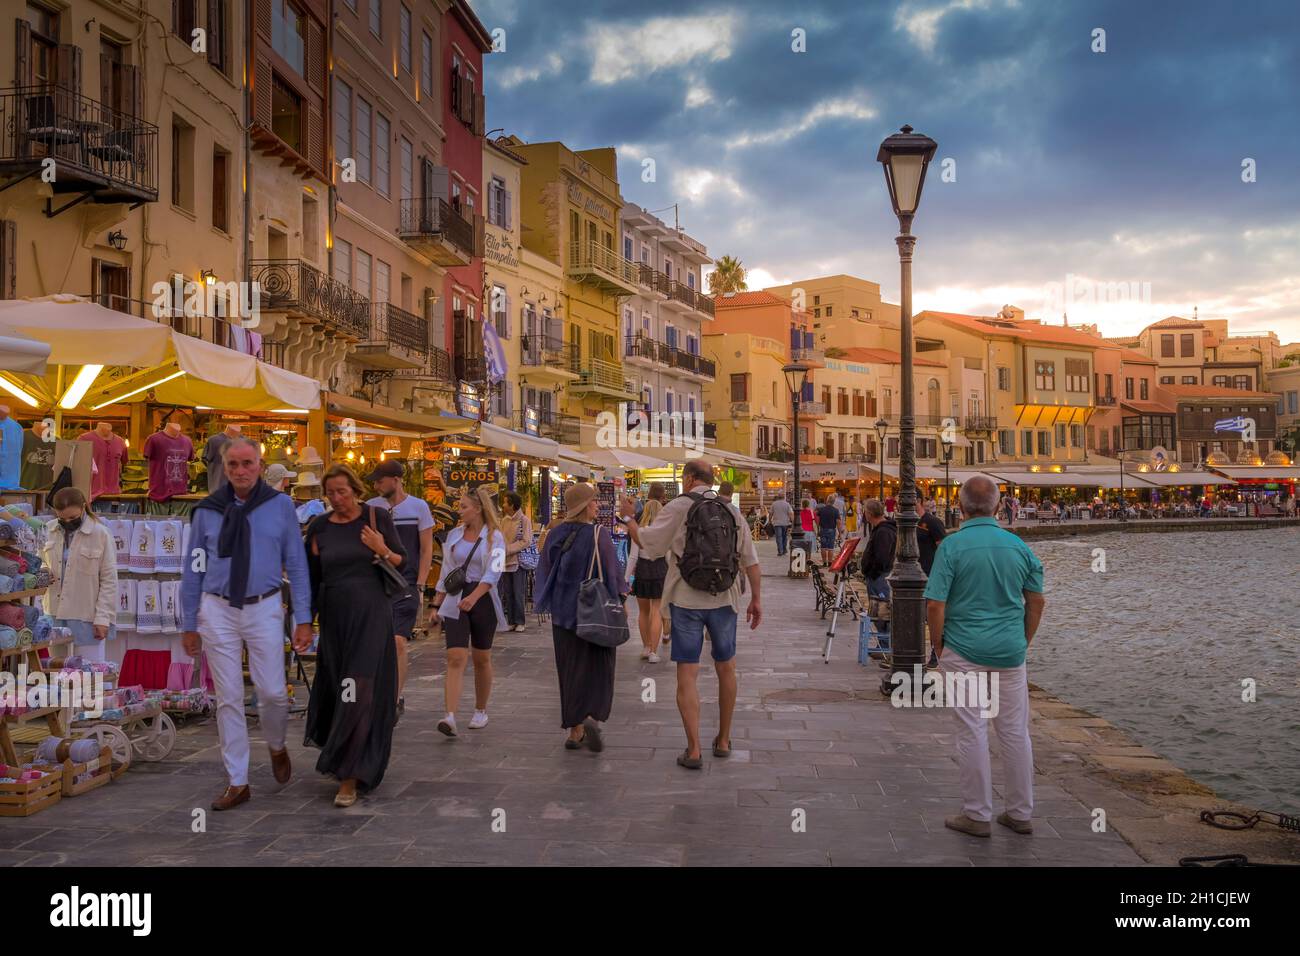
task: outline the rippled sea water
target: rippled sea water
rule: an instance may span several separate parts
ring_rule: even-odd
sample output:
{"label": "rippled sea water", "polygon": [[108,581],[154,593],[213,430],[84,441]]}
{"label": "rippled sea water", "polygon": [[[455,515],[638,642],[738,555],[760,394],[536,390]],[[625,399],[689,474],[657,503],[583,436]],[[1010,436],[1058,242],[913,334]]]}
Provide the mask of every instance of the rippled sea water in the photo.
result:
{"label": "rippled sea water", "polygon": [[[1224,797],[1260,809],[1300,813],[1300,528],[1258,531],[1109,534],[1076,539],[1029,542],[1044,563],[1047,607],[1029,656],[1029,679],[1052,693],[1119,726]],[[1256,702],[1242,702],[1243,679],[1255,679]],[[1094,548],[1105,549],[1106,571],[1093,572]]]}

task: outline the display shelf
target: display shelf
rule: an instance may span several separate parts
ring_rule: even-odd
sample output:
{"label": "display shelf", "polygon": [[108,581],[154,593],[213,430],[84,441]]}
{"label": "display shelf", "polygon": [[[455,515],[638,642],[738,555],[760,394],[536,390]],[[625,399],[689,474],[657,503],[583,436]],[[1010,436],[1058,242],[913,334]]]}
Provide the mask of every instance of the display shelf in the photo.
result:
{"label": "display shelf", "polygon": [[16,600],[36,597],[44,595],[48,590],[47,586],[38,588],[4,594],[0,594],[0,603],[11,602]]}

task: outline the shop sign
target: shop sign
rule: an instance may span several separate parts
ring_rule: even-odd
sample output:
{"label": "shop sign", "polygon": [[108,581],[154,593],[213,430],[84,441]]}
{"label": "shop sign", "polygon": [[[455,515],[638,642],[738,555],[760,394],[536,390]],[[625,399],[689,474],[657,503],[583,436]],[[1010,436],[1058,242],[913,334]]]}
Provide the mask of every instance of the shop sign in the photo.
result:
{"label": "shop sign", "polygon": [[512,268],[518,268],[519,261],[515,253],[515,248],[508,234],[500,235],[488,229],[485,233],[485,258],[500,265]]}
{"label": "shop sign", "polygon": [[582,207],[585,211],[602,219],[608,221],[612,219],[609,208],[602,203],[585,195],[580,187],[574,183],[568,183],[568,197],[571,202],[578,206]]}
{"label": "shop sign", "polygon": [[523,429],[525,434],[535,436],[539,436],[540,416],[538,409],[534,406],[526,406],[523,415]]}
{"label": "shop sign", "polygon": [[457,462],[444,467],[443,476],[445,485],[450,492],[458,492],[467,488],[472,489],[485,484],[499,484],[499,472],[494,465],[479,466],[469,462]]}
{"label": "shop sign", "polygon": [[481,418],[482,410],[482,401],[475,386],[462,381],[459,385],[456,397],[457,412],[463,417],[477,419]]}

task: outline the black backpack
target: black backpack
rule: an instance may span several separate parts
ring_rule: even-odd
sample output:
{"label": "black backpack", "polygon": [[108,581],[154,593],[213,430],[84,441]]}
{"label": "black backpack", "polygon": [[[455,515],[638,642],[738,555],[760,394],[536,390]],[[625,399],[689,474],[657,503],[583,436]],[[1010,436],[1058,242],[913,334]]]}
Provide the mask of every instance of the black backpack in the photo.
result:
{"label": "black backpack", "polygon": [[694,501],[686,517],[685,547],[677,563],[680,576],[690,587],[714,595],[731,588],[739,572],[739,558],[736,545],[736,522],[729,505],[716,496],[691,493],[689,497]]}

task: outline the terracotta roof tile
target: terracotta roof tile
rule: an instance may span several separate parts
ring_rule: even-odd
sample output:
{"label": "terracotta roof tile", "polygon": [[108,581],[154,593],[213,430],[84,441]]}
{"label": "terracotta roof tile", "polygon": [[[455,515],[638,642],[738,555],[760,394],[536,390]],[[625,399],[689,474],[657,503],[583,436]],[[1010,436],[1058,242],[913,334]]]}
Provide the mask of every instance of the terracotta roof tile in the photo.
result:
{"label": "terracotta roof tile", "polygon": [[716,308],[737,308],[755,306],[777,305],[789,307],[790,302],[764,290],[737,292],[733,294],[716,295],[712,297]]}
{"label": "terracotta roof tile", "polygon": [[1120,355],[1121,361],[1132,364],[1142,364],[1156,366],[1160,365],[1158,361],[1142,352],[1126,348],[1120,348]]}
{"label": "terracotta roof tile", "polygon": [[1152,324],[1149,328],[1200,328],[1204,326],[1201,322],[1192,320],[1177,316],[1171,316]]}
{"label": "terracotta roof tile", "polygon": [[[896,351],[885,349],[862,347],[841,348],[842,357],[847,360],[869,364],[884,364],[897,365],[901,364],[901,354]],[[946,363],[932,359],[928,359],[914,353],[914,364],[920,366],[947,368]]]}
{"label": "terracotta roof tile", "polygon": [[1010,320],[994,317],[928,311],[920,314],[917,321],[929,317],[984,335],[1000,335],[1028,341],[1091,348],[1102,347],[1107,344],[1104,339],[1084,331],[1063,326],[1046,325],[1036,322],[1024,320]]}

